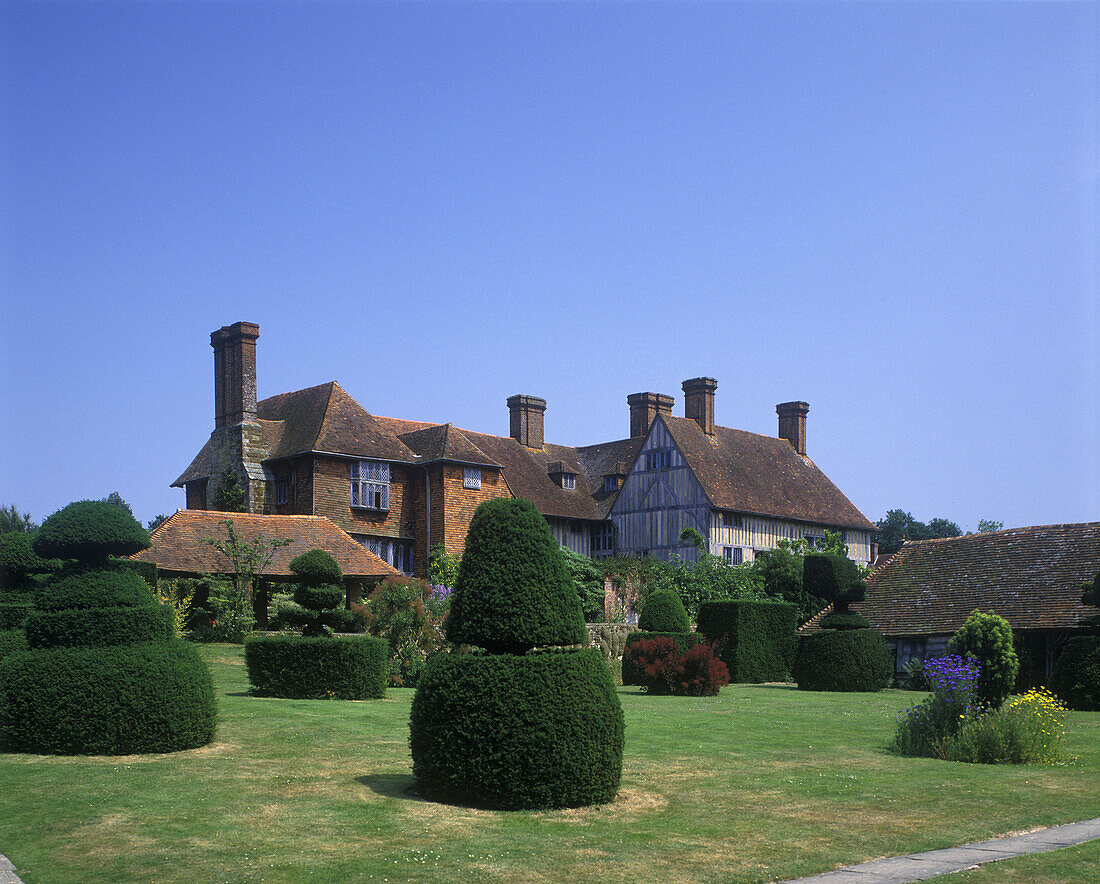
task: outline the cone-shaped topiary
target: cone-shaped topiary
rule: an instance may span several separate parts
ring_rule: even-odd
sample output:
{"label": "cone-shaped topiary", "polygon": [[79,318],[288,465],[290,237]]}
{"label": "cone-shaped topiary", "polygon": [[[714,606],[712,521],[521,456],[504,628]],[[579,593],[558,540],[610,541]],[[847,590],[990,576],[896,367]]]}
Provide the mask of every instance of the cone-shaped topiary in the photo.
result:
{"label": "cone-shaped topiary", "polygon": [[28,651],[13,653],[0,660],[0,743],[13,751],[72,754],[122,754],[171,751],[202,746],[213,739],[216,711],[212,677],[193,646],[172,637],[173,611],[159,604],[143,577],[125,565],[108,561],[109,555],[148,547],[148,537],[131,515],[113,504],[86,501],[68,506],[46,521],[34,545],[38,554],[80,559],[42,585],[25,625]]}
{"label": "cone-shaped topiary", "polygon": [[585,635],[580,599],[546,521],[528,501],[500,498],[480,505],[472,521],[453,597],[446,635],[451,641],[476,645],[494,652],[484,655],[440,654],[430,658],[418,683],[410,720],[410,744],[418,787],[426,794],[508,809],[576,806],[611,801],[618,789],[621,773],[624,725],[621,707],[602,655],[595,649],[556,649],[525,653],[535,646],[581,644]]}
{"label": "cone-shaped topiary", "polygon": [[638,629],[645,632],[678,633],[686,633],[691,631],[690,620],[679,594],[671,589],[659,589],[649,594],[644,601],[638,622]]}
{"label": "cone-shaped topiary", "polygon": [[586,630],[576,588],[545,519],[530,502],[520,499],[496,499],[480,504],[471,523],[446,625],[447,638],[452,642],[480,646],[492,652],[523,653],[535,646],[576,645],[585,642]]}
{"label": "cone-shaped topiary", "polygon": [[105,501],[84,500],[72,503],[48,518],[39,531],[34,542],[34,550],[41,558],[75,559],[88,563],[105,563],[110,556],[128,556],[148,548],[150,544],[148,534],[126,509]]}

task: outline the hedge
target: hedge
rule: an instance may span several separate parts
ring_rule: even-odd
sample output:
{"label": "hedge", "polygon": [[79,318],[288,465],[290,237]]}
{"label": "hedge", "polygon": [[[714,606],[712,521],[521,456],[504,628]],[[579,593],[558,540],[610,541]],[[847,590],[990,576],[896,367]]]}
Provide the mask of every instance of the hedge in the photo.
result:
{"label": "hedge", "polygon": [[495,652],[522,653],[536,646],[584,644],[586,631],[576,587],[546,520],[530,502],[517,498],[501,498],[483,502],[476,511],[470,525],[446,625],[446,637],[454,643],[475,645]]}
{"label": "hedge", "polygon": [[318,699],[333,695],[336,699],[353,700],[377,699],[384,697],[387,678],[387,661],[388,645],[385,640],[367,636],[330,637],[270,636],[253,635],[247,638],[244,645],[246,667],[254,695],[303,699]]}
{"label": "hedge", "polygon": [[622,711],[606,664],[598,649],[587,648],[512,655],[439,654],[429,660],[419,682],[411,710],[410,743],[418,791],[429,797],[461,800],[475,805],[506,809],[568,807],[610,802],[616,794],[621,776],[624,728]]}
{"label": "hedge", "polygon": [[126,754],[175,751],[203,746],[213,740],[216,720],[216,701],[210,674],[194,647],[179,640],[114,647],[63,648],[15,653],[0,661],[0,743],[5,750],[53,754]]}
{"label": "hedge", "polygon": [[1074,636],[1067,640],[1053,670],[1051,678],[1051,688],[1070,709],[1086,711],[1100,711],[1100,636]]}
{"label": "hedge", "polygon": [[630,633],[626,638],[623,647],[622,678],[623,686],[638,685],[643,685],[644,681],[634,667],[627,658],[627,651],[630,645],[640,640],[661,637],[668,637],[674,640],[680,652],[684,653],[696,644],[706,643],[706,637],[700,633],[688,632],[655,632],[638,631]]}
{"label": "hedge", "polygon": [[107,646],[156,641],[167,641],[172,638],[173,610],[167,606],[156,605],[147,607],[127,607],[80,609],[44,612],[35,610],[28,615],[24,627],[30,648],[46,648],[101,645]]}
{"label": "hedge", "polygon": [[882,634],[872,629],[831,630],[814,633],[804,638],[796,659],[792,674],[800,690],[837,691],[877,691],[889,685],[893,672],[892,657]]}
{"label": "hedge", "polygon": [[21,602],[0,601],[0,630],[18,629],[22,627],[33,606],[29,601]]}
{"label": "hedge", "polygon": [[158,603],[146,581],[136,573],[111,569],[70,572],[49,582],[35,594],[35,607],[40,611],[56,611],[68,609],[82,609],[116,607],[145,606],[150,607]]}
{"label": "hedge", "polygon": [[0,632],[0,659],[19,651],[29,650],[25,634],[21,629],[2,629]]}
{"label": "hedge", "polygon": [[670,633],[688,633],[691,627],[690,620],[679,595],[672,589],[660,589],[649,594],[644,601],[638,622],[639,630],[647,632]]}
{"label": "hedge", "polygon": [[731,683],[757,683],[771,681],[785,681],[789,679],[797,650],[798,607],[792,603],[776,601],[733,600],[717,602],[705,602],[699,608],[698,629],[715,648],[718,656],[727,666]]}

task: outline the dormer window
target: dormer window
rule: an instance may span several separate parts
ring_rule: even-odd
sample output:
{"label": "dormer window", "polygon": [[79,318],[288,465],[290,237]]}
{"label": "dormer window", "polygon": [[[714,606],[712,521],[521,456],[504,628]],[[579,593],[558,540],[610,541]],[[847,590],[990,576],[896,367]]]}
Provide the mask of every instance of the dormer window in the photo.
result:
{"label": "dormer window", "polygon": [[351,493],[351,506],[355,507],[380,511],[389,511],[390,481],[390,464],[381,462],[364,460],[351,462],[350,469]]}
{"label": "dormer window", "polygon": [[553,462],[548,465],[547,471],[553,481],[560,487],[570,491],[575,490],[576,473],[570,470],[564,462],[559,461]]}
{"label": "dormer window", "polygon": [[618,475],[606,475],[604,478],[603,490],[606,492],[613,492],[619,489],[620,480]]}
{"label": "dormer window", "polygon": [[561,487],[566,490],[570,491],[575,490],[575,482],[576,476],[573,474],[565,473],[561,475]]}

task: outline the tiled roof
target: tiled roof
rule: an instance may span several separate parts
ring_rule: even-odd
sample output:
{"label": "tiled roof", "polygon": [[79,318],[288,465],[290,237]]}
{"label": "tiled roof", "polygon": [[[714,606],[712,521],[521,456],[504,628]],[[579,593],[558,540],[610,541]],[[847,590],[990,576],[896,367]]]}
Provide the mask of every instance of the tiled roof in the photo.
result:
{"label": "tiled roof", "polygon": [[620,469],[628,471],[633,467],[646,437],[635,437],[628,439],[608,442],[576,449],[578,461],[589,486],[593,491],[593,497],[598,517],[602,519],[607,517],[620,491],[604,491],[603,486],[604,476]]}
{"label": "tiled roof", "polygon": [[808,457],[799,454],[787,440],[716,426],[714,436],[707,436],[693,419],[661,415],[678,447],[715,507],[752,514],[873,531],[878,530],[845,496]]}
{"label": "tiled roof", "polygon": [[470,440],[464,432],[447,423],[404,434],[400,437],[402,442],[418,455],[421,463],[443,460],[461,463],[492,466],[500,466],[495,463]]}
{"label": "tiled roof", "polygon": [[367,550],[325,517],[294,515],[256,515],[194,510],[178,510],[151,535],[151,547],[133,556],[137,560],[155,562],[160,570],[196,574],[219,574],[232,570],[227,557],[207,543],[207,539],[224,539],[227,534],[222,523],[229,519],[233,524],[234,534],[246,544],[261,536],[272,539],[290,539],[291,543],[276,550],[272,560],[262,573],[267,577],[292,577],[289,565],[294,558],[314,548],[324,549],[336,559],[346,577],[369,578],[399,575],[398,571]]}
{"label": "tiled roof", "polygon": [[[992,610],[1018,629],[1063,629],[1075,627],[1097,611],[1080,603],[1081,584],[1092,579],[1100,568],[1100,522],[1019,528],[941,539],[907,542],[868,577],[866,601],[850,606],[864,615],[875,628],[890,636],[953,634],[975,609]],[[821,615],[802,628],[813,632]]]}

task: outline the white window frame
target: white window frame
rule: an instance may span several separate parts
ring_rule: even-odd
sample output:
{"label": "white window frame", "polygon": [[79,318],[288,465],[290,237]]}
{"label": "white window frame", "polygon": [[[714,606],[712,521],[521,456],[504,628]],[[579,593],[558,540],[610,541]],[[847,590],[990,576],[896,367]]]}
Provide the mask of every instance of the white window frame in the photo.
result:
{"label": "white window frame", "polygon": [[575,485],[576,475],[569,473],[563,473],[561,476],[561,487],[565,490],[571,491],[575,490]]}
{"label": "white window frame", "polygon": [[476,467],[464,467],[463,474],[463,489],[480,489],[482,481],[482,472],[480,468]]}
{"label": "white window frame", "polygon": [[385,462],[365,460],[351,462],[349,470],[351,489],[351,507],[387,512],[390,507],[390,465]]}

